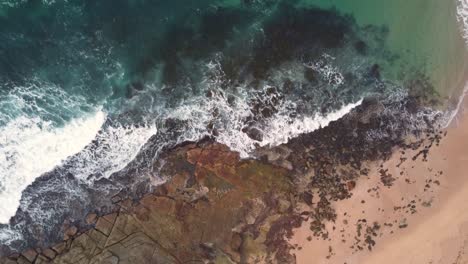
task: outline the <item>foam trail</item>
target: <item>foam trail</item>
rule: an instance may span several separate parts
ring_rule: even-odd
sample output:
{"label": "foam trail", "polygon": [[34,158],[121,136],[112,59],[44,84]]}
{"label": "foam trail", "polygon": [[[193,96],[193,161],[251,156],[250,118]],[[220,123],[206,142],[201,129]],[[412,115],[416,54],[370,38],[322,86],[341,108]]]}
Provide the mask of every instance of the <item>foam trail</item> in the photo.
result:
{"label": "foam trail", "polygon": [[312,117],[306,117],[294,119],[291,123],[287,122],[287,117],[279,116],[272,121],[265,139],[263,140],[261,145],[266,145],[275,146],[286,143],[291,139],[305,133],[309,133],[321,128],[328,126],[332,122],[340,119],[362,103],[363,99],[360,99],[359,101],[345,105],[339,109],[325,115],[321,115],[317,114]]}
{"label": "foam trail", "polygon": [[[461,27],[462,35],[466,43],[466,44],[468,48],[468,0],[458,0],[457,11],[457,17]],[[454,110],[449,112],[446,118],[446,121],[444,127],[445,128],[452,124],[453,120],[454,121],[458,114],[468,90],[468,82],[467,82],[464,87],[463,91],[458,100],[458,102]]]}
{"label": "foam trail", "polygon": [[454,120],[456,120],[456,119],[463,104],[465,97],[468,92],[468,81],[465,85],[465,86],[461,95],[459,96],[457,104],[454,110],[448,112],[445,120],[445,124],[444,124],[443,128],[446,128],[451,125]]}
{"label": "foam trail", "polygon": [[38,177],[44,173],[49,171],[61,164],[68,157],[77,153],[87,146],[94,138],[104,123],[107,115],[101,111],[97,111],[95,114],[87,117],[74,119],[69,122],[64,126],[59,128],[54,128],[50,123],[37,118],[18,117],[0,129],[0,223],[8,223],[9,220],[15,213],[20,204],[21,192]]}
{"label": "foam trail", "polygon": [[462,29],[461,28],[463,36],[468,46],[468,0],[458,0],[457,12],[457,16],[460,23],[461,23]]}
{"label": "foam trail", "polygon": [[[73,158],[73,165],[70,169],[70,172],[75,175],[78,179],[87,180],[91,183],[97,178],[107,178],[113,173],[124,169],[135,157],[139,152],[143,145],[148,141],[151,136],[156,134],[157,130],[155,125],[149,126],[132,126],[126,127],[120,126],[110,126],[101,130],[94,140],[95,143],[93,147],[88,147],[82,151]],[[89,175],[96,175],[93,179],[87,179]]]}
{"label": "foam trail", "polygon": [[347,114],[353,109],[362,103],[363,99],[360,99],[358,102],[345,105],[339,109],[325,115],[316,114],[313,116],[305,116],[301,118],[290,118],[287,113],[277,115],[271,119],[268,126],[263,129],[263,138],[260,142],[252,139],[246,134],[239,130],[227,131],[219,135],[216,140],[228,146],[233,150],[239,152],[241,157],[245,158],[249,157],[251,152],[258,146],[267,146],[274,147],[286,143],[291,139],[305,133],[309,133],[326,126],[331,122],[338,120]]}

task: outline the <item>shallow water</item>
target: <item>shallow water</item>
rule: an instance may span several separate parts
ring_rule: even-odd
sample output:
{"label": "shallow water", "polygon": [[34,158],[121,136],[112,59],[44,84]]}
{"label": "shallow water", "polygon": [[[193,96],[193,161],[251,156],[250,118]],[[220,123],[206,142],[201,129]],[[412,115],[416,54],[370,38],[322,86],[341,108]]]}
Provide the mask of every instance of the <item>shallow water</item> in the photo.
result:
{"label": "shallow water", "polygon": [[329,0],[304,0],[304,2],[318,4],[324,7],[337,7],[340,11],[353,14],[359,24],[382,24],[389,28],[389,33],[387,43],[389,49],[400,54],[402,60],[391,70],[393,78],[401,78],[402,72],[419,71],[430,77],[438,92],[443,96],[457,98],[460,94],[468,68],[467,63],[468,59],[465,40],[467,35],[466,26],[460,26],[460,20],[466,19],[466,11],[461,10],[468,5],[466,0],[407,0],[382,1],[362,0],[357,4],[351,1]]}
{"label": "shallow water", "polygon": [[302,133],[310,132],[341,117],[367,97],[394,98],[417,91],[439,99],[438,105],[444,105],[459,92],[458,82],[465,70],[466,50],[457,18],[456,1],[417,0],[375,1],[281,1],[277,0],[211,1],[146,1],[142,0],[64,1],[9,1],[0,2],[0,221],[5,224],[0,231],[0,242],[16,248],[23,248],[29,243],[45,244],[60,238],[57,228],[65,218],[78,221],[87,211],[106,205],[105,199],[125,187],[131,189],[141,183],[162,181],[151,167],[163,149],[188,140],[195,141],[207,135],[248,157],[256,147],[281,144]]}

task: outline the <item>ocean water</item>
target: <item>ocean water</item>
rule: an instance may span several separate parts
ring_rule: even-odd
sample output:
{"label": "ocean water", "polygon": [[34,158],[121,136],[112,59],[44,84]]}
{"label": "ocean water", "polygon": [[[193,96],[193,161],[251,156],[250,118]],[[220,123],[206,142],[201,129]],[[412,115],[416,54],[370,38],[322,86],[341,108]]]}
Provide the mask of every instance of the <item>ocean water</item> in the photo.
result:
{"label": "ocean water", "polygon": [[467,5],[467,0],[415,0],[407,1],[403,0],[385,1],[360,0],[358,5],[351,1],[329,0],[310,1],[325,7],[335,7],[343,12],[352,13],[359,24],[380,24],[385,25],[390,29],[387,41],[389,49],[398,53],[405,58],[396,63],[387,74],[388,78],[402,79],[401,72],[417,71],[422,72],[430,78],[436,89],[442,96],[453,99],[452,103],[458,100],[460,93],[460,86],[464,85],[468,59],[466,51]]}
{"label": "ocean water", "polygon": [[410,80],[426,77],[432,85],[424,86],[429,94],[437,94],[443,105],[459,95],[460,89],[453,80],[464,74],[467,55],[464,40],[468,41],[467,0],[452,0],[369,1],[362,0],[355,2],[323,0],[292,1],[280,0],[206,0],[188,1],[104,0],[100,1],[74,0],[9,0],[0,2],[0,224],[0,244],[16,249],[50,243],[61,238],[57,230],[65,219],[78,220],[88,211],[107,206],[106,200],[121,189],[138,190],[142,185],[157,184],[163,181],[152,166],[165,149],[185,141],[195,141],[207,136],[227,145],[247,159],[257,147],[279,145],[300,134],[313,131],[343,116],[369,97],[390,98],[395,101],[411,92]]}

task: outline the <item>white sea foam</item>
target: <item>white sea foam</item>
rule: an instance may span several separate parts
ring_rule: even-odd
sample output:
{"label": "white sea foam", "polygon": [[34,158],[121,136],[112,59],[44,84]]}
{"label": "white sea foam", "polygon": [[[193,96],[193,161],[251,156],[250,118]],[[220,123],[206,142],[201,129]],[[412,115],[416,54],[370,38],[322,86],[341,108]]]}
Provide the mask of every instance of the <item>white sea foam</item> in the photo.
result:
{"label": "white sea foam", "polygon": [[[468,0],[457,0],[458,4],[457,5],[457,18],[460,24],[462,37],[463,37],[468,48]],[[468,82],[466,82],[462,93],[458,99],[457,105],[455,106],[453,110],[449,110],[444,116],[445,122],[444,127],[448,127],[456,119],[465,97],[468,91]]]}
{"label": "white sea foam", "polygon": [[465,86],[461,94],[458,99],[458,101],[456,105],[453,110],[448,110],[444,117],[444,128],[446,128],[451,125],[453,121],[457,121],[458,120],[457,116],[458,117],[460,111],[463,106],[463,103],[466,96],[468,92],[468,80],[465,84]]}
{"label": "white sea foam", "polygon": [[463,36],[468,46],[468,0],[458,0],[457,11],[457,16],[462,28],[462,30],[461,28]]}
{"label": "white sea foam", "polygon": [[[10,7],[15,7],[21,4],[23,4],[27,2],[27,0],[3,0],[1,1],[0,2],[0,8],[2,5]],[[56,0],[42,0],[42,3],[48,5],[50,5],[56,3]],[[68,0],[64,0],[66,1]]]}
{"label": "white sea foam", "polygon": [[310,63],[305,63],[304,66],[312,69],[316,71],[331,85],[339,86],[343,84],[344,84],[344,77],[337,67],[332,64],[332,63],[335,59],[334,57],[327,54],[323,54],[320,59],[314,62]]}
{"label": "white sea foam", "polygon": [[[344,105],[340,108],[325,115],[322,115],[317,113],[309,116],[291,117],[291,110],[287,106],[293,104],[292,102],[284,102],[283,109],[267,120],[265,124],[255,127],[262,133],[263,137],[261,141],[254,140],[247,135],[243,130],[245,126],[245,119],[252,115],[251,108],[249,104],[251,96],[245,92],[242,96],[237,96],[233,103],[227,101],[228,96],[220,92],[213,95],[210,100],[196,100],[188,102],[180,107],[171,111],[167,118],[174,118],[188,122],[188,130],[183,134],[183,138],[178,140],[180,142],[186,140],[197,140],[206,134],[206,130],[207,124],[212,123],[217,131],[216,141],[226,145],[233,150],[239,152],[242,158],[246,158],[250,157],[253,150],[260,146],[276,146],[287,142],[291,139],[305,133],[309,133],[326,126],[331,122],[340,119],[356,107],[362,103],[362,99],[354,103]],[[216,115],[216,119],[212,118]]]}
{"label": "white sea foam", "polygon": [[106,116],[104,112],[98,110],[95,114],[82,118],[78,118],[71,121],[64,126],[59,128],[53,127],[50,123],[37,118],[19,117],[11,121],[5,126],[0,128],[0,223],[7,223],[15,213],[19,205],[22,191],[39,176],[48,171],[61,164],[66,158],[79,152],[94,139],[96,135],[105,121]]}
{"label": "white sea foam", "polygon": [[[274,88],[265,84],[262,91],[253,90],[246,87],[237,87],[235,94],[220,90],[219,86],[225,76],[218,61],[210,61],[207,65],[208,70],[215,78],[206,78],[205,83],[212,93],[211,98],[199,97],[186,101],[175,109],[171,109],[166,117],[185,121],[189,127],[177,142],[181,142],[186,140],[195,141],[208,134],[207,125],[213,126],[216,130],[216,141],[226,145],[232,150],[239,152],[242,158],[248,158],[257,147],[268,146],[273,147],[287,142],[291,139],[305,133],[309,133],[326,126],[331,122],[341,118],[363,102],[361,98],[354,103],[347,104],[336,110],[323,115],[317,113],[313,114],[295,115],[297,106],[292,100],[281,101],[277,106],[278,95],[268,93],[267,89]],[[279,109],[274,115],[257,124],[255,128],[259,130],[262,135],[261,141],[253,139],[245,132],[246,120],[256,114],[252,110],[252,103],[257,100],[269,104],[276,105]],[[340,86],[345,80],[337,67],[330,66],[334,58],[325,54],[319,61],[303,65],[315,69],[332,86]]]}
{"label": "white sea foam", "polygon": [[311,116],[307,116],[291,118],[288,114],[278,114],[271,118],[266,126],[260,129],[263,135],[262,141],[257,141],[247,136],[241,129],[233,130],[226,130],[217,137],[217,141],[226,145],[232,149],[239,152],[242,158],[248,157],[253,150],[259,146],[268,146],[272,147],[286,143],[291,139],[305,133],[309,133],[321,128],[328,126],[330,122],[338,120],[347,114],[353,109],[362,103],[362,99],[354,103],[348,104],[335,111],[333,111],[325,115],[317,114]]}
{"label": "white sea foam", "polygon": [[152,135],[156,134],[156,128],[154,125],[150,126],[130,126],[126,127],[119,125],[107,127],[100,131],[94,140],[95,144],[91,147],[87,148],[79,153],[74,159],[74,163],[70,170],[70,172],[80,179],[85,180],[91,175],[95,176],[92,180],[103,177],[107,178],[113,173],[122,170],[127,164],[133,160],[143,146]]}
{"label": "white sea foam", "polygon": [[325,115],[317,114],[313,116],[306,116],[299,118],[290,118],[289,116],[281,115],[275,117],[267,128],[267,130],[261,145],[267,145],[274,146],[286,143],[291,139],[305,133],[309,133],[321,128],[328,126],[332,122],[340,119],[362,103],[362,98],[356,102],[344,105],[340,108]]}

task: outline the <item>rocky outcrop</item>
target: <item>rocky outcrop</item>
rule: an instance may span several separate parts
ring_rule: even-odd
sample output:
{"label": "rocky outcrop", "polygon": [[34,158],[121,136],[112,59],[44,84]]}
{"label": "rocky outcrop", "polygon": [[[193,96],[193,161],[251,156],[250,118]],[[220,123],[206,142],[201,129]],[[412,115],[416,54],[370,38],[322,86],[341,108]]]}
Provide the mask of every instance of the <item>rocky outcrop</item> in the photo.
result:
{"label": "rocky outcrop", "polygon": [[[407,133],[403,130],[390,130],[385,124],[399,119],[393,116],[382,115],[372,102],[367,102],[342,119],[312,133],[302,135],[281,146],[274,148],[261,148],[256,151],[257,160],[240,160],[238,153],[230,151],[226,146],[207,140],[194,144],[186,143],[162,154],[153,168],[157,168],[153,173],[169,180],[138,199],[127,198],[123,193],[111,198],[117,210],[109,214],[99,216],[92,212],[84,220],[89,228],[84,230],[69,225],[64,231],[64,241],[48,249],[30,249],[3,259],[0,263],[206,263],[295,263],[295,256],[289,253],[294,246],[286,242],[294,227],[299,227],[304,220],[310,223],[311,234],[328,240],[328,233],[324,223],[337,220],[333,203],[350,197],[360,175],[368,175],[367,162],[387,159],[396,147],[403,149],[423,149],[413,158],[424,157],[432,146],[438,144],[443,135],[434,126],[414,133],[428,135],[412,143],[406,140]],[[369,140],[368,131],[379,131],[379,137]],[[369,243],[370,248],[374,247],[375,241],[370,238]],[[401,127],[406,129],[407,123],[401,123]]]}
{"label": "rocky outcrop", "polygon": [[94,228],[80,232],[73,227],[65,232],[65,241],[51,248],[41,250],[31,249],[20,255],[12,256],[3,263],[176,263],[252,263],[270,261],[276,263],[285,263],[294,262],[293,256],[289,255],[289,247],[284,240],[284,236],[291,232],[292,227],[300,225],[300,219],[292,214],[294,202],[293,185],[286,169],[276,166],[252,160],[241,161],[237,153],[231,152],[225,146],[213,143],[207,143],[200,145],[188,145],[173,152],[165,158],[166,165],[160,171],[164,174],[172,174],[171,180],[160,186],[153,192],[136,201],[125,199],[118,202],[119,208],[117,212],[98,217],[91,213],[86,219]]}

